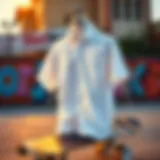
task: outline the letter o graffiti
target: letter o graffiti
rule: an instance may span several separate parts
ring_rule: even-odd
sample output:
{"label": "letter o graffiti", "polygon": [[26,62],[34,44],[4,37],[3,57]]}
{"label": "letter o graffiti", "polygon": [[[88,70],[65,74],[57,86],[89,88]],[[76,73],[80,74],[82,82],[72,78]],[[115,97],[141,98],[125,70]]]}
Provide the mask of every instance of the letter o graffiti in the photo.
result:
{"label": "letter o graffiti", "polygon": [[[19,77],[17,72],[16,69],[11,66],[5,66],[1,68],[0,71],[0,93],[2,96],[9,97],[14,95],[18,87],[18,79]],[[10,81],[9,83],[5,83],[5,78],[6,78],[9,77]]]}

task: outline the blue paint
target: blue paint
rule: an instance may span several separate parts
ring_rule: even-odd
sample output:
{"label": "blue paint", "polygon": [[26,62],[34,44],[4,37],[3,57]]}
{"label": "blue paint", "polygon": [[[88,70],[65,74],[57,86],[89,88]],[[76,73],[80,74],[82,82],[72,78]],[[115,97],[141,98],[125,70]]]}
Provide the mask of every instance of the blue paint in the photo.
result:
{"label": "blue paint", "polygon": [[[5,97],[9,97],[13,96],[16,92],[18,88],[19,76],[15,68],[11,66],[7,65],[9,66],[3,66],[0,70],[0,95],[1,95]],[[5,78],[7,78],[7,76],[10,80],[10,82],[9,83],[5,83]]]}
{"label": "blue paint", "polygon": [[39,85],[38,84],[36,85],[32,88],[31,93],[32,101],[38,103],[45,103],[47,98],[47,94],[43,88]]}
{"label": "blue paint", "polygon": [[[31,93],[30,92],[33,103],[45,103],[47,98],[47,92],[46,91],[40,84],[36,83],[33,87],[32,86]],[[35,69],[37,75],[39,71],[42,66],[42,65],[41,61],[40,61],[36,63],[36,68]]]}
{"label": "blue paint", "polygon": [[134,79],[132,80],[131,81],[129,85],[131,87],[129,87],[132,94],[140,97],[145,96],[145,92],[143,87],[141,83],[141,80],[146,72],[146,70],[147,68],[145,64],[141,64],[136,67],[134,75]]}

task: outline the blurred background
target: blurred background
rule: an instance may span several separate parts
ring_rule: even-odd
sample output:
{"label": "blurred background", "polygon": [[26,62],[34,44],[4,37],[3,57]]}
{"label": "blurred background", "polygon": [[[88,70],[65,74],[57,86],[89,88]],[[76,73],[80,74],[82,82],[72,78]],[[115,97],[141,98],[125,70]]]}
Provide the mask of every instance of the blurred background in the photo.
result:
{"label": "blurred background", "polygon": [[74,7],[80,6],[97,26],[108,34],[112,34],[117,39],[126,59],[128,65],[134,75],[132,79],[128,84],[129,92],[129,96],[121,91],[121,88],[117,88],[116,92],[117,106],[117,114],[137,116],[143,122],[144,130],[141,134],[128,138],[124,138],[120,139],[133,149],[134,159],[141,160],[160,160],[160,80],[160,0],[4,0],[0,0],[0,142],[5,145],[0,145],[0,160],[17,160],[22,159],[15,152],[15,148],[21,142],[32,137],[44,136],[53,132],[55,117],[53,116],[56,103],[56,93],[50,95],[35,81],[35,76],[39,69],[44,56],[46,55],[50,45],[54,43],[56,39],[64,35],[66,28],[64,21],[68,12]]}

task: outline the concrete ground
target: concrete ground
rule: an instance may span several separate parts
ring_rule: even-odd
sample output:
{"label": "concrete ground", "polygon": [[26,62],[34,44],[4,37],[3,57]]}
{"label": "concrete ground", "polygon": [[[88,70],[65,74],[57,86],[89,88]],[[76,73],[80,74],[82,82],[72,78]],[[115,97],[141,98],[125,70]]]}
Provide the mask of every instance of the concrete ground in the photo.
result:
{"label": "concrete ground", "polygon": [[[26,140],[34,138],[41,137],[52,134],[56,123],[56,119],[53,113],[53,109],[46,106],[42,107],[34,107],[30,106],[24,107],[25,106],[18,108],[13,108],[7,109],[6,107],[0,110],[0,160],[31,160],[31,157],[21,157],[17,154],[16,150],[17,146]],[[142,121],[143,129],[134,136],[128,136],[119,138],[119,142],[123,142],[131,148],[133,153],[134,160],[160,160],[160,106],[154,106],[150,105],[146,107],[142,106],[135,106],[133,105],[128,108],[123,107],[118,110],[117,114],[121,116],[133,116],[138,118]],[[72,155],[69,159],[75,160],[82,159],[84,160],[85,154],[79,153]],[[89,154],[89,150],[84,153]],[[93,152],[90,151],[91,155]],[[96,160],[94,156],[93,159]],[[89,160],[89,158],[86,159]]]}

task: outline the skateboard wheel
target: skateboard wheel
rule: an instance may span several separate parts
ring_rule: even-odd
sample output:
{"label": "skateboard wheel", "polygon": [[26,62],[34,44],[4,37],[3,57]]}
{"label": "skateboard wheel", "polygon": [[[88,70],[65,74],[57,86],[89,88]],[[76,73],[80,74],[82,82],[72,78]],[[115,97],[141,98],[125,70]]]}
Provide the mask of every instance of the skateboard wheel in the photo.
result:
{"label": "skateboard wheel", "polygon": [[67,160],[67,156],[68,154],[67,153],[63,153],[61,156],[60,160]]}
{"label": "skateboard wheel", "polygon": [[125,147],[123,151],[123,156],[122,160],[132,160],[133,159],[132,156],[131,150],[129,148]]}
{"label": "skateboard wheel", "polygon": [[22,146],[18,147],[18,153],[23,156],[27,155],[28,152],[26,148]]}
{"label": "skateboard wheel", "polygon": [[119,144],[115,146],[115,149],[120,152],[121,152],[122,158],[122,160],[132,160],[132,155],[130,149],[126,147],[126,146],[122,144]]}
{"label": "skateboard wheel", "polygon": [[103,154],[107,154],[110,149],[114,143],[114,139],[112,138],[108,139],[107,140],[103,142],[98,144],[97,147],[97,153]]}

